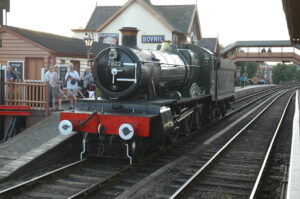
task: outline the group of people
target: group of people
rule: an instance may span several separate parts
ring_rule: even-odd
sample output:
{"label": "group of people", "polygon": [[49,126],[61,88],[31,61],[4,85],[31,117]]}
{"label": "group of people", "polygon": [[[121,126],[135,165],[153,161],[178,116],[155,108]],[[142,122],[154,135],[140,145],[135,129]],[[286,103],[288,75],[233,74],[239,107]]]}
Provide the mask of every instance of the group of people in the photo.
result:
{"label": "group of people", "polygon": [[270,47],[268,50],[267,52],[265,48],[264,47],[261,51],[261,53],[267,53],[265,52],[271,53],[272,51]]}
{"label": "group of people", "polygon": [[[93,82],[93,77],[91,71],[89,68],[83,73],[81,77],[80,77],[78,73],[75,69],[74,71],[74,66],[71,62],[68,66],[68,71],[65,76],[65,81],[67,81],[67,93],[66,93],[70,101],[70,105],[69,109],[73,109],[75,105],[76,101],[76,98],[78,94],[78,86],[80,81],[82,81],[82,85],[83,92],[86,98],[85,92],[86,93],[88,94],[88,90],[89,90]],[[57,66],[50,66],[48,71],[46,72],[45,76],[45,80],[49,82],[49,103],[50,107],[56,108],[56,102],[58,102],[58,110],[63,110],[62,107],[62,83],[63,83],[59,78],[58,73],[59,75],[59,67]]]}

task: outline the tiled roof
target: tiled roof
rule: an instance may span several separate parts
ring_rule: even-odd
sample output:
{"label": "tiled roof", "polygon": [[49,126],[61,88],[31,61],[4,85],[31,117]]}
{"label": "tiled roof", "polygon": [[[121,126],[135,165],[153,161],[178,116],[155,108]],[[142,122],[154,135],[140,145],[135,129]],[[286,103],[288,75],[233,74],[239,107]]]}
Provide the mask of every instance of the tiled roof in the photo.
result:
{"label": "tiled roof", "polygon": [[216,48],[217,50],[217,45],[218,39],[216,38],[202,38],[202,39],[198,41],[198,45],[207,49],[211,51],[211,52],[215,52]]}
{"label": "tiled roof", "polygon": [[[145,3],[170,25],[177,31],[183,33],[187,33],[190,24],[193,19],[192,18],[194,14],[195,9],[195,5],[156,5],[150,4],[152,3],[147,0],[141,0]],[[121,8],[121,6],[97,6],[94,11],[85,29],[88,30],[95,30],[101,26]]]}
{"label": "tiled roof", "polygon": [[[87,50],[84,41],[80,39],[62,36],[49,33],[42,32],[10,26],[5,26],[5,27],[14,32],[38,44],[58,53],[74,54],[79,55],[85,55],[87,54]],[[95,42],[94,42],[92,47],[91,52],[96,54],[100,51],[108,46],[108,45]]]}
{"label": "tiled roof", "polygon": [[88,30],[95,30],[101,26],[103,24],[114,14],[122,7],[120,6],[97,6],[94,11],[85,29]]}
{"label": "tiled roof", "polygon": [[187,33],[190,24],[193,19],[192,18],[194,14],[195,5],[162,5],[164,6],[158,5],[160,6],[156,5],[152,7],[154,7],[156,12],[163,18],[177,31],[183,33]]}

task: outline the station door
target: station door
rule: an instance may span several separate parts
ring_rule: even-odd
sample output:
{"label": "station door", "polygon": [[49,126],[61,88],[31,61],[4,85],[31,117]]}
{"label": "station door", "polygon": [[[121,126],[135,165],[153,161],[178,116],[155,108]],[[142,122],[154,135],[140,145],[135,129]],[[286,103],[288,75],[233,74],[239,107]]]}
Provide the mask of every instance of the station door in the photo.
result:
{"label": "station door", "polygon": [[44,66],[44,58],[26,58],[25,69],[25,79],[30,80],[41,80],[41,70]]}

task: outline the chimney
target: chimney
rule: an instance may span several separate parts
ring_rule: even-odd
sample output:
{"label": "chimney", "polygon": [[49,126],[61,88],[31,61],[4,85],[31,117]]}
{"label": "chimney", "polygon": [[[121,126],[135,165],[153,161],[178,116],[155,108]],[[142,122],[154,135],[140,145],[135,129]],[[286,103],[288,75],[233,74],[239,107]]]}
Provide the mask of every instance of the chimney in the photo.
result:
{"label": "chimney", "polygon": [[137,34],[139,30],[137,28],[131,27],[122,27],[124,28],[120,29],[122,36],[122,45],[126,46],[130,48],[134,48],[137,49]]}

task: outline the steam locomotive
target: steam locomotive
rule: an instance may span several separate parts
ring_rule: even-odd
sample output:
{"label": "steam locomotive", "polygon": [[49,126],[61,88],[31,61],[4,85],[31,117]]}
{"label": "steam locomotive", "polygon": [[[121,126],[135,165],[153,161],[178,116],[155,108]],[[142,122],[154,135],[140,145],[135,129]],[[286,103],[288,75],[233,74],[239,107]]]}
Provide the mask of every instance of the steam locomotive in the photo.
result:
{"label": "steam locomotive", "polygon": [[83,150],[80,157],[85,153],[89,155],[121,155],[131,160],[138,160],[142,158],[146,148],[153,147],[160,149],[164,147],[166,141],[173,143],[181,136],[188,136],[195,128],[200,129],[203,123],[217,119],[225,115],[230,103],[234,98],[234,77],[235,65],[229,61],[216,58],[215,54],[204,48],[190,44],[174,46],[168,42],[164,42],[155,50],[142,50],[137,48],[136,43],[137,28],[126,28],[120,30],[122,34],[122,46],[113,46],[105,49],[97,55],[94,61],[93,72],[95,82],[102,94],[101,99],[88,99],[78,100],[76,107],[73,111],[61,112],[59,130],[63,134],[67,134],[73,131],[83,132]]}

